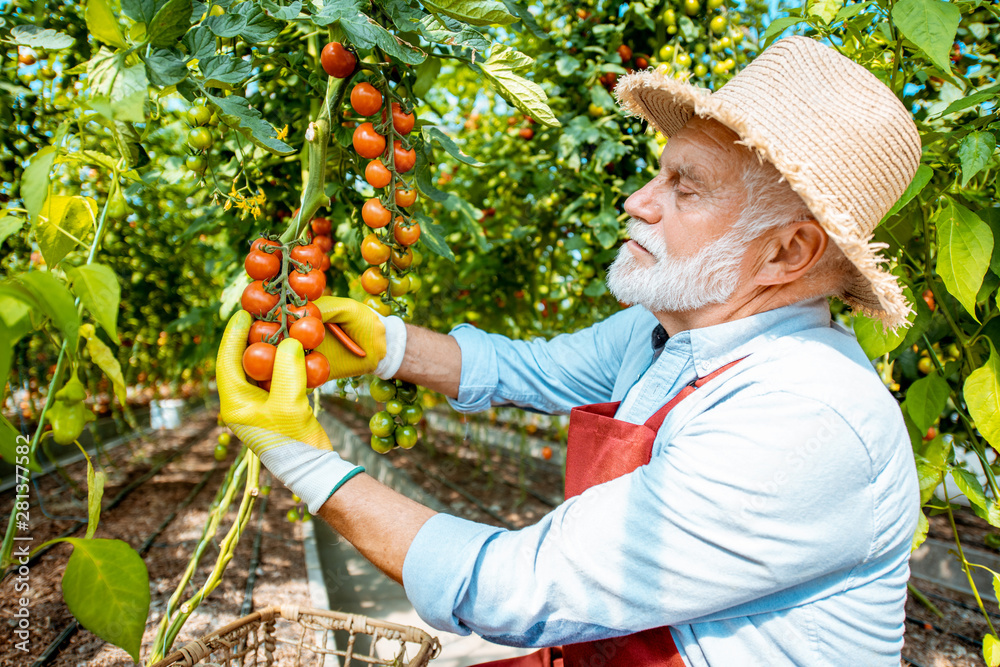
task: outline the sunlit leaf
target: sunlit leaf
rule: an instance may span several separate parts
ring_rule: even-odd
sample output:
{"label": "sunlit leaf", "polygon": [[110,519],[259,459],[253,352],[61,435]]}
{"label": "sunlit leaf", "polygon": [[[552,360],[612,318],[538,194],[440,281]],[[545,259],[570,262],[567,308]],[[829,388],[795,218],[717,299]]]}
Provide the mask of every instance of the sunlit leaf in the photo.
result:
{"label": "sunlit leaf", "polygon": [[903,34],[929,57],[933,63],[946,73],[952,71],[949,56],[961,18],[961,12],[957,6],[943,0],[901,0],[892,7],[891,16],[895,25]]}
{"label": "sunlit leaf", "polygon": [[53,195],[46,200],[34,229],[40,250],[48,266],[54,267],[85,238],[94,225],[98,209],[97,203],[89,197],[75,196]]}
{"label": "sunlit leaf", "polygon": [[938,418],[945,407],[950,393],[950,388],[947,381],[939,373],[935,372],[914,382],[907,391],[903,405],[914,422],[920,430],[926,432]]}
{"label": "sunlit leaf", "polygon": [[68,270],[67,275],[71,280],[73,292],[80,298],[83,304],[116,344],[119,342],[117,331],[117,319],[120,297],[120,286],[116,275],[110,267],[97,263],[93,263]]}
{"label": "sunlit leaf", "polygon": [[929,523],[925,514],[921,511],[918,517],[918,525],[913,536],[911,547],[911,553],[920,547],[926,539],[929,528]]}
{"label": "sunlit leaf", "polygon": [[83,327],[82,331],[86,336],[86,349],[92,360],[97,364],[112,383],[115,395],[122,406],[126,406],[127,396],[125,383],[119,362],[111,350],[93,331],[93,327]]}
{"label": "sunlit leaf", "polygon": [[968,313],[976,318],[975,309],[976,297],[991,259],[994,241],[992,233],[988,225],[972,212],[949,197],[942,208],[935,214],[934,219],[937,228],[938,256],[936,269],[948,290],[965,308]]}
{"label": "sunlit leaf", "polygon": [[964,398],[977,429],[993,447],[1000,446],[1000,358],[991,340],[987,338],[990,348],[990,354],[985,363],[970,374],[965,381],[963,389]]}
{"label": "sunlit leaf", "polygon": [[87,27],[93,37],[109,45],[119,48],[125,48],[126,44],[120,29],[117,18],[107,0],[87,0],[85,15]]}
{"label": "sunlit leaf", "polygon": [[515,73],[516,71],[530,66],[533,61],[530,57],[508,46],[496,45],[485,63],[480,64],[481,70],[497,91],[524,113],[538,122],[550,126],[559,126],[560,124],[547,104],[547,96],[539,85]]}
{"label": "sunlit leaf", "polygon": [[986,166],[996,147],[996,137],[990,132],[978,132],[974,131],[965,136],[959,145],[958,154],[962,169],[962,187],[966,186],[969,180],[982,170]]}

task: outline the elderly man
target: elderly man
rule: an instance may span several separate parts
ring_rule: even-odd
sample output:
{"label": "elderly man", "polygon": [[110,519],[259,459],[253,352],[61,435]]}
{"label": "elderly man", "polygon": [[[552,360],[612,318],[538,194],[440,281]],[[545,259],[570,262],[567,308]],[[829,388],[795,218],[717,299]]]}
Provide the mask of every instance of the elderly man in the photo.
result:
{"label": "elderly man", "polygon": [[[220,353],[218,371],[223,417],[272,472],[404,589],[423,619],[437,628],[519,646],[554,647],[504,665],[823,665],[830,664],[899,665],[909,549],[920,503],[913,460],[901,413],[851,334],[832,322],[826,296],[834,295],[892,326],[903,325],[910,308],[868,243],[872,229],[907,185],[920,159],[920,141],[908,113],[884,85],[857,65],[811,39],[789,38],[774,45],[712,96],[653,71],[624,76],[617,90],[623,105],[669,136],[657,176],[626,201],[630,238],[608,273],[608,287],[631,307],[585,330],[546,341],[513,341],[462,325],[446,336],[377,317],[346,299],[323,299],[324,318],[341,323],[378,361],[377,374],[416,382],[446,394],[460,411],[512,404],[570,416],[566,501],[534,526],[511,532],[436,513],[392,492],[335,454],[307,407],[299,343],[281,342],[270,396],[246,382],[239,363],[250,319],[244,312],[232,318]],[[346,356],[334,359],[335,374],[358,373]]]}

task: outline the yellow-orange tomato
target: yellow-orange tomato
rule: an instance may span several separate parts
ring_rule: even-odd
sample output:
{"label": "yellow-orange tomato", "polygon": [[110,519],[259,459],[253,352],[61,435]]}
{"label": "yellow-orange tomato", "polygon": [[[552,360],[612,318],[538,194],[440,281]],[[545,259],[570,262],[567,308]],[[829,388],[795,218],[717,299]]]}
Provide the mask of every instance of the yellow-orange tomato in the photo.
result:
{"label": "yellow-orange tomato", "polygon": [[414,254],[412,248],[405,248],[405,252],[400,252],[396,249],[392,249],[391,254],[392,264],[397,268],[403,270],[408,269],[414,261]]}
{"label": "yellow-orange tomato", "polygon": [[370,198],[364,205],[362,209],[362,216],[366,225],[374,229],[382,228],[388,225],[391,219],[391,215],[390,211],[386,209],[378,198]]}
{"label": "yellow-orange tomato", "polygon": [[390,258],[391,252],[390,248],[381,241],[376,234],[372,233],[366,236],[362,242],[360,248],[363,259],[368,263],[374,265],[379,265],[384,263]]}
{"label": "yellow-orange tomato", "polygon": [[391,309],[390,305],[374,297],[369,297],[365,299],[364,304],[384,316],[389,316],[391,313]]}
{"label": "yellow-orange tomato", "polygon": [[395,201],[398,207],[409,207],[415,202],[417,194],[415,189],[400,189],[395,191]]}
{"label": "yellow-orange tomato", "polygon": [[361,275],[361,283],[364,290],[371,295],[377,295],[383,293],[389,285],[389,280],[375,267],[370,267]]}
{"label": "yellow-orange tomato", "polygon": [[391,181],[391,173],[379,159],[375,159],[368,164],[365,171],[365,177],[367,182],[374,188],[385,188]]}
{"label": "yellow-orange tomato", "polygon": [[397,224],[394,225],[393,233],[397,242],[404,246],[410,246],[417,242],[420,236],[421,231],[419,223],[413,223],[408,226],[401,225],[397,218]]}

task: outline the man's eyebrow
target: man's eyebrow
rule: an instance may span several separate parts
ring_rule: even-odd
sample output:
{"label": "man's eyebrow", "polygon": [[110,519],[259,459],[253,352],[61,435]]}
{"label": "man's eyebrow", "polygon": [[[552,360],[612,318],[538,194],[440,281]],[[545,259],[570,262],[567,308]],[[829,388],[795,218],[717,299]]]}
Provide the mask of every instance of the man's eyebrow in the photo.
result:
{"label": "man's eyebrow", "polygon": [[699,185],[706,185],[707,182],[701,171],[693,165],[687,164],[681,164],[673,165],[661,163],[661,169],[676,174],[678,178],[693,182]]}

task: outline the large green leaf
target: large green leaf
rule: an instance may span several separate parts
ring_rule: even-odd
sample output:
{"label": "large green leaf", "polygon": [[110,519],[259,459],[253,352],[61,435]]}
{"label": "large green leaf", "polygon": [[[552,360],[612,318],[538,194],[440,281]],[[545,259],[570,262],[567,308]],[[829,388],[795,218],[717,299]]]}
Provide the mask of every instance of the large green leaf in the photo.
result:
{"label": "large green leaf", "polygon": [[495,0],[423,0],[422,4],[431,11],[449,16],[474,26],[499,25],[508,25],[517,21],[517,17],[508,12],[503,3]]}
{"label": "large green leaf", "polygon": [[53,146],[48,146],[41,149],[30,158],[28,166],[24,170],[21,180],[21,196],[25,203],[25,207],[31,220],[35,223],[47,198],[49,186],[49,175],[57,154],[57,148]]}
{"label": "large green leaf", "polygon": [[990,132],[982,132],[974,131],[966,135],[960,143],[958,153],[962,170],[962,187],[966,186],[969,180],[984,168],[993,154],[996,147],[996,137]]}
{"label": "large green leaf", "polygon": [[912,180],[904,192],[888,212],[883,216],[882,222],[894,215],[919,194],[931,179],[933,175],[933,169],[926,165],[921,164],[917,169]]}
{"label": "large green leaf", "polygon": [[487,165],[463,153],[450,137],[437,127],[431,126],[423,126],[422,131],[425,141],[437,141],[451,156],[464,163],[474,167],[483,167]]}
{"label": "large green leaf", "polygon": [[172,46],[189,30],[192,11],[192,0],[168,0],[157,11],[153,18],[147,25],[147,38],[153,47],[167,47]]}
{"label": "large green leaf", "polygon": [[211,55],[199,61],[199,66],[205,78],[204,86],[217,87],[231,90],[246,81],[251,75],[253,68],[252,62],[229,54]]}
{"label": "large green leaf", "polygon": [[120,29],[117,18],[107,0],[87,0],[85,15],[87,27],[93,37],[116,48],[126,48],[126,44]]}
{"label": "large green leaf", "polygon": [[19,431],[0,413],[0,456],[9,465],[22,465],[34,472],[41,472],[41,467],[36,460],[33,453],[19,455],[16,447],[28,445],[29,441],[26,437],[20,437]]}
{"label": "large green leaf", "polygon": [[429,217],[419,212],[414,215],[420,224],[422,232],[421,237],[424,246],[436,254],[454,263],[456,258],[444,238],[443,230]]}
{"label": "large green leaf", "polygon": [[833,22],[843,5],[843,0],[808,0],[807,7],[807,13],[811,16],[819,17],[824,23],[829,25]]}
{"label": "large green leaf", "polygon": [[508,46],[498,44],[493,49],[488,60],[480,64],[480,68],[488,80],[501,95],[524,113],[540,123],[550,126],[559,126],[560,122],[556,118],[547,103],[547,96],[539,85],[515,73],[516,71],[530,66],[533,61],[530,57]]}
{"label": "large green leaf", "polygon": [[231,9],[245,18],[245,27],[238,33],[245,42],[252,44],[262,44],[274,39],[279,35],[285,24],[268,16],[257,2],[251,1],[237,4]]}
{"label": "large green leaf", "polygon": [[183,55],[175,49],[155,49],[142,57],[146,66],[147,77],[154,86],[166,87],[176,85],[188,77],[189,73]]}
{"label": "large green leaf", "polygon": [[935,214],[934,219],[937,229],[938,253],[936,269],[949,291],[977,321],[975,310],[976,297],[990,262],[994,241],[989,225],[965,207],[948,197],[943,207]]}
{"label": "large green leaf", "polygon": [[962,468],[955,467],[951,469],[951,476],[959,490],[963,493],[970,502],[976,515],[981,517],[994,527],[1000,527],[1000,508],[994,500],[986,497],[985,492],[977,477],[973,473]]}
{"label": "large green leaf", "polygon": [[51,319],[64,338],[70,342],[70,348],[75,350],[75,342],[79,334],[80,318],[73,297],[67,288],[48,271],[32,271],[14,276],[11,280],[0,284],[0,297],[6,295],[22,301],[32,307],[36,308],[38,312]]}
{"label": "large green leaf", "polygon": [[853,319],[854,332],[860,345],[868,358],[873,359],[880,357],[896,348],[904,338],[906,334],[906,329],[897,329],[886,331],[880,321],[857,313]]}
{"label": "large green leaf", "polygon": [[20,231],[27,219],[20,217],[7,215],[7,216],[0,217],[0,246],[2,246],[3,242],[10,236]]}
{"label": "large green leaf", "polygon": [[799,23],[805,22],[809,19],[802,17],[787,16],[789,17],[781,17],[773,20],[768,24],[763,37],[762,48],[765,48],[778,38],[784,31],[790,27]]}
{"label": "large green leaf", "polygon": [[989,338],[990,354],[986,362],[970,374],[964,383],[963,392],[964,398],[977,429],[994,448],[1000,446],[1000,357]]}
{"label": "large green leaf", "polygon": [[229,126],[242,134],[259,147],[277,155],[290,155],[294,153],[295,149],[277,138],[277,132],[269,123],[264,120],[260,111],[252,107],[245,98],[235,95],[224,97],[214,96],[206,93],[206,97],[218,110],[223,121]]}
{"label": "large green leaf", "polygon": [[145,122],[144,104],[148,96],[147,91],[148,83],[143,62],[128,66],[124,53],[113,53],[102,47],[87,64],[88,68],[87,80],[92,94],[96,99],[93,104],[98,108],[104,99],[110,105],[113,119],[123,121],[140,123]]}
{"label": "large green leaf", "polygon": [[63,598],[70,610],[83,627],[106,641],[124,649],[137,663],[150,603],[148,572],[141,556],[126,543],[120,540],[102,539],[64,538],[52,541],[68,541],[74,548],[65,569],[62,581]]}
{"label": "large green leaf", "polygon": [[896,26],[908,40],[912,42],[928,56],[934,64],[947,73],[951,72],[949,56],[961,18],[961,12],[957,6],[943,0],[901,0],[892,7],[891,17]]}
{"label": "large green leaf", "polygon": [[119,343],[117,332],[117,317],[120,299],[120,287],[117,277],[112,269],[105,265],[95,263],[67,270],[67,275],[71,281],[73,291],[80,299],[84,306],[94,317],[115,343]]}
{"label": "large green leaf", "polygon": [[950,393],[950,388],[947,381],[939,373],[935,372],[914,382],[907,391],[903,405],[910,417],[921,431],[926,432],[941,414],[945,407]]}
{"label": "large green leaf", "polygon": [[959,99],[952,103],[937,115],[943,116],[970,108],[978,105],[986,101],[994,99],[1000,91],[1000,84],[996,84],[980,90],[966,97]]}
{"label": "large green leaf", "polygon": [[36,238],[45,261],[49,267],[54,267],[72,250],[80,243],[84,242],[88,232],[94,225],[98,208],[96,202],[89,197],[75,196],[53,195],[46,200],[34,229]]}
{"label": "large green leaf", "polygon": [[10,32],[12,44],[27,46],[35,49],[56,50],[62,50],[71,47],[75,42],[73,38],[63,33],[50,29],[44,29],[34,25],[24,24],[13,27]]}

